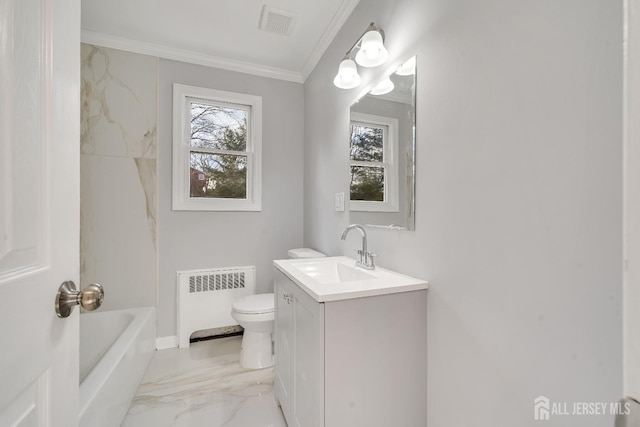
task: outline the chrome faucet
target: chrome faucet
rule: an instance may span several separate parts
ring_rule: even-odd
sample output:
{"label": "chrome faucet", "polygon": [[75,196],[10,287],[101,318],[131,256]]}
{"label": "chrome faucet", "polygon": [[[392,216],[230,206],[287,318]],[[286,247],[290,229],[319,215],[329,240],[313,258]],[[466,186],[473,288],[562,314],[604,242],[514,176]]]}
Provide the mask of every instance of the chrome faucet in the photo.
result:
{"label": "chrome faucet", "polygon": [[361,232],[362,238],[362,249],[357,251],[358,257],[356,261],[356,266],[366,269],[371,270],[375,269],[374,257],[378,256],[367,251],[367,237],[365,229],[361,225],[357,224],[350,224],[344,231],[342,235],[341,240],[345,240],[350,230],[356,229]]}

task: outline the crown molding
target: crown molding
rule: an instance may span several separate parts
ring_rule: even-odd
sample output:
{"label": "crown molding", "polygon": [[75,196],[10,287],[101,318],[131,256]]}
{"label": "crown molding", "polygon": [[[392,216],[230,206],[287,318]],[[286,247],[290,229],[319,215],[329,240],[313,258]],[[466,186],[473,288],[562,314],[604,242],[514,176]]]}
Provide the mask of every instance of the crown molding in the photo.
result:
{"label": "crown molding", "polygon": [[[288,70],[224,58],[192,51],[178,49],[101,33],[82,30],[81,35],[81,41],[85,43],[147,55],[228,70],[297,83],[304,83],[301,73]],[[344,0],[352,2],[360,0]]]}
{"label": "crown molding", "polygon": [[360,0],[343,0],[343,1],[339,8],[317,43],[302,69],[301,76],[303,83],[308,78],[332,42],[355,8],[358,4]]}

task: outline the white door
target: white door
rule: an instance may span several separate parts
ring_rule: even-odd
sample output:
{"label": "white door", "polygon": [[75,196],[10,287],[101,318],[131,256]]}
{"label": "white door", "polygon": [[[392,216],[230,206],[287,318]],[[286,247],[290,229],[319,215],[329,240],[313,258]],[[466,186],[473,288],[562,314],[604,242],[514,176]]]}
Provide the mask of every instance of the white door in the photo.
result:
{"label": "white door", "polygon": [[624,155],[625,159],[624,176],[624,250],[625,263],[624,278],[623,308],[624,376],[624,396],[640,400],[640,123],[638,119],[640,115],[640,0],[632,0],[627,3],[626,18],[625,81],[625,117],[624,130],[625,140]]}
{"label": "white door", "polygon": [[67,319],[57,318],[54,303],[58,287],[65,280],[79,281],[79,134],[80,0],[0,0],[0,426],[33,426],[72,427],[78,424],[78,309]]}

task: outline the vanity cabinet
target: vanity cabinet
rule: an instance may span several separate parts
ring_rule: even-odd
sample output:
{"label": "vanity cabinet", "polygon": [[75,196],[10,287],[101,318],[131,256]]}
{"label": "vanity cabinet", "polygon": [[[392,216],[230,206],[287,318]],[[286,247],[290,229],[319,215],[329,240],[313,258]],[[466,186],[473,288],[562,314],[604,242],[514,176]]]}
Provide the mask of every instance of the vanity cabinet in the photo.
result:
{"label": "vanity cabinet", "polygon": [[275,292],[275,391],[283,411],[286,415],[288,427],[309,427],[324,426],[323,417],[323,359],[322,355],[324,348],[324,306],[315,301],[276,269]]}
{"label": "vanity cabinet", "polygon": [[416,427],[426,425],[427,364],[426,355],[426,321],[427,289],[411,291],[319,302],[277,268],[275,268],[275,393],[289,427],[386,427],[395,425]]}
{"label": "vanity cabinet", "polygon": [[275,325],[275,391],[283,411],[287,416],[288,427],[308,427],[323,426],[323,394],[322,379],[324,342],[323,338],[324,322],[324,306],[316,302],[276,269],[275,294],[275,310],[276,314]]}

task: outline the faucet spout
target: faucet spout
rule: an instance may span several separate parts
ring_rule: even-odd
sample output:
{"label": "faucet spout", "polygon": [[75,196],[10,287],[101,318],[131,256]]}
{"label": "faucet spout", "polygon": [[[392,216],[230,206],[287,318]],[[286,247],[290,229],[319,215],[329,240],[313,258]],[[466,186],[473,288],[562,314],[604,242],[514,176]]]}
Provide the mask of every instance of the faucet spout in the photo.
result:
{"label": "faucet spout", "polygon": [[351,230],[356,229],[361,233],[362,239],[362,251],[365,252],[367,251],[367,237],[365,229],[360,225],[358,224],[350,224],[344,231],[342,235],[341,240],[345,240],[347,236],[347,235]]}
{"label": "faucet spout", "polygon": [[376,255],[368,252],[367,247],[367,235],[365,229],[361,225],[357,224],[350,224],[344,231],[342,235],[341,240],[345,240],[349,232],[354,229],[358,230],[362,236],[362,249],[357,251],[358,253],[358,258],[356,262],[356,265],[363,268],[373,270],[371,269],[375,269],[374,258]]}

